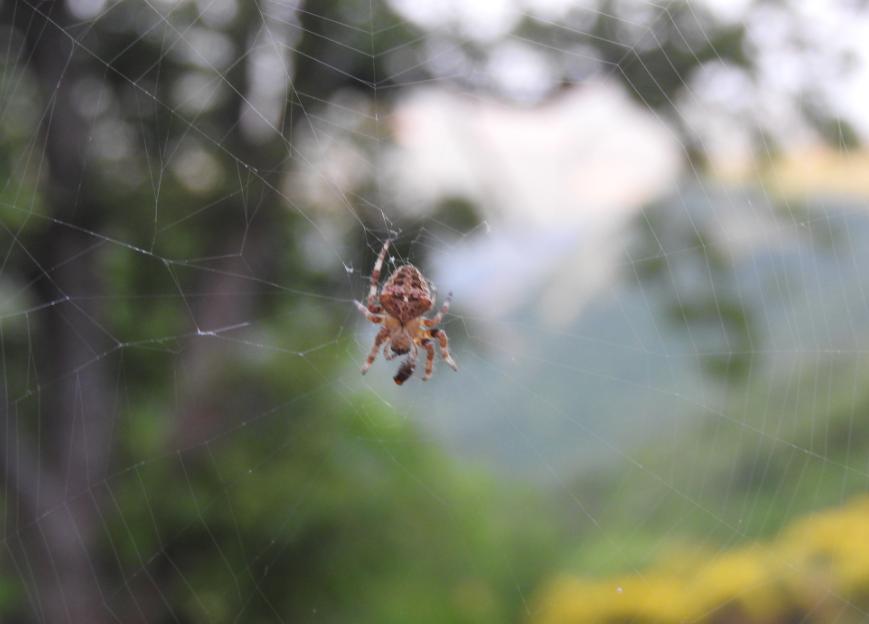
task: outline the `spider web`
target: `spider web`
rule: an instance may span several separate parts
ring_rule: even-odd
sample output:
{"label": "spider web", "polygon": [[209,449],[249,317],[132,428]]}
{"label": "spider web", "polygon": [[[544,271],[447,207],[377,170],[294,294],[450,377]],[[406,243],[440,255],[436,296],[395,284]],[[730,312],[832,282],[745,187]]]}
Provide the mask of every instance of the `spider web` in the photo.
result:
{"label": "spider web", "polygon": [[[862,282],[868,223],[858,198],[819,193],[787,194],[812,176],[779,182],[772,164],[793,153],[811,163],[823,133],[843,152],[866,125],[858,104],[867,18],[858,8],[742,7],[697,4],[540,2],[432,3],[370,1],[338,3],[125,0],[54,3],[4,2],[2,84],[0,350],[4,379],[0,612],[11,621],[408,621],[430,607],[436,621],[589,621],[564,606],[586,589],[547,594],[555,578],[597,579],[630,619],[641,620],[642,586],[657,579],[659,562],[681,555],[692,571],[724,560],[753,540],[769,544],[808,513],[847,505],[867,487],[862,411],[869,300]],[[367,293],[370,268],[385,239],[396,241],[382,274],[413,261],[454,304],[444,324],[460,373],[437,361],[433,380],[391,384],[398,362],[377,361],[365,378],[358,371],[374,337],[351,303]],[[804,573],[799,553],[770,549],[775,576],[732,572],[739,589],[714,595],[691,618],[766,621],[749,599]],[[860,621],[866,618],[865,585],[833,582],[831,575],[798,617]],[[728,57],[727,28],[743,29],[757,69],[754,82]],[[847,52],[859,55],[849,75],[834,62]]]}

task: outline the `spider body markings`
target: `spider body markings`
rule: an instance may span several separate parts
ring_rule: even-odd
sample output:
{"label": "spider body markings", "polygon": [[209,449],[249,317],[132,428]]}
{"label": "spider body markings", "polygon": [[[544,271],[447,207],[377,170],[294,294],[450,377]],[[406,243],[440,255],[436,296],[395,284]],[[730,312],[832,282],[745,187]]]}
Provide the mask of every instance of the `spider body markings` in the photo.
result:
{"label": "spider body markings", "polygon": [[435,298],[426,279],[416,267],[410,264],[401,265],[390,275],[378,297],[377,290],[383,265],[391,240],[387,240],[380,252],[371,275],[367,305],[357,301],[356,306],[370,322],[383,325],[375,338],[373,346],[361,370],[364,375],[376,358],[382,345],[385,359],[390,360],[400,355],[409,354],[408,358],[402,363],[393,379],[399,386],[411,377],[415,369],[419,346],[423,347],[427,354],[423,382],[432,377],[435,353],[434,342],[438,343],[442,359],[456,371],[458,367],[449,352],[447,333],[436,327],[450,308],[451,292],[438,312],[433,318],[422,317],[435,306]]}

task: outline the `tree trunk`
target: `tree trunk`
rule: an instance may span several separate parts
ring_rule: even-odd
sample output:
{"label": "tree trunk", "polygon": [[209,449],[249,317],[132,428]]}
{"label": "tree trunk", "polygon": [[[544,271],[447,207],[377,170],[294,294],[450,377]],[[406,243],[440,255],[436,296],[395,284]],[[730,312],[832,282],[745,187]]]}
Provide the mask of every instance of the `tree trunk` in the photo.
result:
{"label": "tree trunk", "polygon": [[[99,298],[92,297],[103,293],[99,252],[92,237],[68,227],[55,224],[41,233],[39,240],[23,251],[32,261],[38,295],[45,302],[68,297],[66,301],[34,315],[34,335],[40,381],[38,409],[15,415],[4,409],[1,415],[8,435],[0,452],[0,479],[15,497],[19,528],[10,551],[28,583],[33,614],[42,622],[98,623],[117,620],[105,605],[101,591],[100,565],[95,555],[95,545],[102,529],[97,509],[99,487],[106,475],[114,417],[109,353],[118,345],[105,327]],[[6,3],[4,21],[13,21],[25,37],[30,69],[39,85],[46,107],[40,132],[47,168],[42,194],[54,218],[92,230],[99,230],[99,210],[91,202],[86,177],[88,125],[75,111],[69,95],[78,78],[80,53],[64,30],[71,23],[63,2],[33,3]],[[26,417],[39,419],[38,435],[36,426],[18,427]]]}

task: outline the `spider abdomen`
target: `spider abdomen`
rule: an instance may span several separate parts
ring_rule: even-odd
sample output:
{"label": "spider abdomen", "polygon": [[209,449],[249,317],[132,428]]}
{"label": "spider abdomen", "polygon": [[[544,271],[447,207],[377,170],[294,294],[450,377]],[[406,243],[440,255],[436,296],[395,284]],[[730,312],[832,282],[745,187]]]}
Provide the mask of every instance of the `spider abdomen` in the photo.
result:
{"label": "spider abdomen", "polygon": [[430,309],[432,305],[431,293],[427,282],[418,269],[412,265],[407,264],[397,268],[389,278],[384,286],[380,296],[380,303],[389,314],[403,323],[407,322],[422,315]]}

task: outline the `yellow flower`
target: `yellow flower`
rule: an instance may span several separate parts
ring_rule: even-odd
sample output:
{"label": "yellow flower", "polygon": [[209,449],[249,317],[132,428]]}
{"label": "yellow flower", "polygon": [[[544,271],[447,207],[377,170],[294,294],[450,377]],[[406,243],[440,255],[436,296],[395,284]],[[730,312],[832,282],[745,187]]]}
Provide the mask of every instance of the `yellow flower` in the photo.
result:
{"label": "yellow flower", "polygon": [[538,595],[532,624],[567,624],[633,622],[640,624],[737,621],[743,623],[771,623],[811,614],[816,621],[858,622],[869,605],[869,500],[868,496],[855,499],[845,506],[812,515],[796,522],[776,539],[703,556],[674,553],[643,573],[603,579],[585,579],[562,575],[548,583]]}

